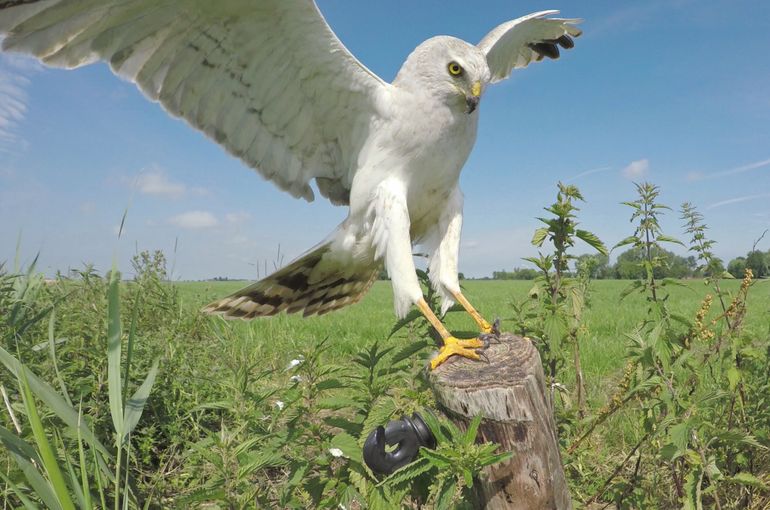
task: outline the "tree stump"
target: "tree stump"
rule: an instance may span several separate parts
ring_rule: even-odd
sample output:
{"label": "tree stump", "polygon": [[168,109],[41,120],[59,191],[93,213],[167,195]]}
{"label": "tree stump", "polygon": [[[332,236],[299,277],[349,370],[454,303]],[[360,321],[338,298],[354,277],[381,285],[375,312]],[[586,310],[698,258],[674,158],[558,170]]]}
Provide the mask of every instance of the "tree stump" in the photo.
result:
{"label": "tree stump", "polygon": [[561,461],[554,419],[539,354],[530,340],[504,332],[485,352],[489,359],[488,363],[453,357],[430,374],[430,382],[439,404],[451,420],[464,431],[472,418],[479,414],[483,417],[479,431],[479,442],[491,441],[501,445],[501,451],[512,451],[515,455],[508,461],[486,468],[475,485],[479,508],[516,510],[545,509],[571,509],[571,501]]}

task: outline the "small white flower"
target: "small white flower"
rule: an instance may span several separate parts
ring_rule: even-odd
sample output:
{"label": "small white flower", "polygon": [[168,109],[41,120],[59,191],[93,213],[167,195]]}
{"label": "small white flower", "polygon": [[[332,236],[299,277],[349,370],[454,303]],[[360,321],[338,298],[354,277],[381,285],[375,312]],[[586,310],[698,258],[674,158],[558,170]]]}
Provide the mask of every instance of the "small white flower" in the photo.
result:
{"label": "small white flower", "polygon": [[285,370],[286,371],[288,371],[296,367],[301,364],[304,360],[304,356],[300,355],[298,358],[291,360],[287,366]]}
{"label": "small white flower", "polygon": [[301,382],[302,378],[298,375],[295,375],[289,378],[292,383],[297,383]]}
{"label": "small white flower", "polygon": [[341,449],[337,448],[331,448],[330,447],[329,452],[333,457],[342,457],[343,455],[343,453]]}
{"label": "small white flower", "polygon": [[279,410],[283,410],[285,406],[285,402],[279,400],[274,403],[274,404]]}

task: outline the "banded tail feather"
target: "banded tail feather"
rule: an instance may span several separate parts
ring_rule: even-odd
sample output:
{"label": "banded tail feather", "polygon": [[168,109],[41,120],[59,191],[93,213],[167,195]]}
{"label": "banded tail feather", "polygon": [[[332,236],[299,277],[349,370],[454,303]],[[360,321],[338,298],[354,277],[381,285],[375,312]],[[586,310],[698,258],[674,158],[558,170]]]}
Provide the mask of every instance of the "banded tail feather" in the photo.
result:
{"label": "banded tail feather", "polygon": [[325,271],[320,266],[324,257],[329,251],[329,245],[325,244],[315,249],[265,278],[203,308],[204,313],[221,315],[226,318],[252,319],[257,317],[272,316],[284,311],[288,313],[302,312],[305,317],[316,314],[321,315],[358,302],[368,291],[379,274],[380,267],[347,268],[324,275]]}

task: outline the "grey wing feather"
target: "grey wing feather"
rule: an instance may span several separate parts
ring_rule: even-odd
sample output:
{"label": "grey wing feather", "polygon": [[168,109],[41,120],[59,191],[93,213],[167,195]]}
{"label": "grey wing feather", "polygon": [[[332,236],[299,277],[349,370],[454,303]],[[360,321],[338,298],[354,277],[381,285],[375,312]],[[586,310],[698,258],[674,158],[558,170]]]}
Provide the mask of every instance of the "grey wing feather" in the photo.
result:
{"label": "grey wing feather", "polygon": [[297,197],[313,200],[310,182],[316,178],[321,192],[335,203],[347,203],[358,154],[373,119],[380,115],[381,98],[390,87],[353,57],[335,36],[311,0],[222,0],[215,2],[199,0],[10,0],[0,3],[0,36],[5,35],[2,48],[34,55],[51,66],[74,68],[100,60],[107,61],[115,73],[137,84],[144,94],[160,103],[168,112],[189,122],[282,189]]}
{"label": "grey wing feather", "polygon": [[534,61],[539,61],[545,56],[556,59],[559,54],[557,45],[567,49],[572,47],[571,37],[578,37],[583,33],[576,25],[582,20],[576,19],[547,18],[560,12],[553,10],[538,12],[501,24],[495,28],[483,38],[478,47],[486,53],[493,83],[508,78],[513,69],[525,67]]}

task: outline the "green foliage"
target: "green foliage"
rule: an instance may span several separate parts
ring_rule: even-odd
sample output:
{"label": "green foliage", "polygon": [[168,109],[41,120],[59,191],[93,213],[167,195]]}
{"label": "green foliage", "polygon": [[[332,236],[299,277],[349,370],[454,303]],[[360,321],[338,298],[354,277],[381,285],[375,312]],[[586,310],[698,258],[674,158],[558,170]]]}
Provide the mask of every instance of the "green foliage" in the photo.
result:
{"label": "green foliage", "polygon": [[[52,364],[61,393],[41,379],[9,352],[0,347],[0,361],[6,370],[5,375],[15,376],[18,395],[23,405],[19,410],[26,418],[29,428],[16,416],[3,383],[2,390],[15,433],[0,425],[0,438],[23,475],[17,480],[6,478],[16,498],[26,507],[34,507],[33,499],[38,499],[51,508],[74,509],[76,501],[79,508],[94,508],[92,487],[96,487],[103,508],[110,499],[116,510],[137,504],[136,496],[130,489],[132,475],[128,464],[120,465],[124,454],[127,462],[131,454],[130,436],[140,419],[154,382],[158,367],[157,361],[131,398],[127,399],[128,384],[122,384],[121,379],[128,376],[131,360],[129,355],[123,368],[121,354],[122,342],[119,288],[119,274],[113,270],[110,279],[107,313],[109,320],[106,343],[102,344],[101,352],[109,360],[106,375],[113,429],[114,450],[108,449],[83,419],[82,404],[75,408],[70,397],[70,392],[59,370],[55,350],[55,305],[43,308],[50,314],[47,346],[50,350]],[[17,321],[25,321],[25,325],[32,326],[22,313],[13,315],[0,331],[5,345],[16,345],[19,352],[29,328],[17,328]],[[0,284],[8,293],[3,296],[3,302],[10,303],[12,309],[25,310],[33,309],[37,294],[31,291],[28,279],[24,292],[15,292],[11,287]],[[135,331],[133,322],[126,340],[130,353]],[[41,413],[35,400],[45,403],[47,413]],[[44,314],[37,313],[33,322],[41,322]],[[14,277],[2,274],[0,280]],[[77,452],[77,463],[73,453]]]}
{"label": "green foliage", "polygon": [[[460,429],[427,411],[436,406],[421,374],[432,347],[429,326],[417,313],[393,326],[389,283],[377,283],[365,302],[336,314],[304,320],[284,315],[268,321],[228,322],[199,315],[200,305],[242,283],[169,283],[164,255],[142,251],[135,259],[133,280],[120,282],[116,270],[103,277],[90,266],[47,282],[35,268],[0,268],[0,386],[4,398],[0,418],[0,501],[8,508],[140,508],[472,508],[471,491],[483,466],[508,458],[493,445],[475,444],[475,421]],[[770,302],[764,282],[739,272],[739,280],[725,281],[701,215],[688,203],[681,208],[692,257],[687,263],[704,279],[663,286],[666,275],[655,272],[676,260],[662,248],[670,238],[644,214],[645,207],[659,217],[664,211],[648,184],[633,211],[639,283],[620,303],[621,282],[593,282],[610,269],[605,254],[573,256],[578,237],[575,203],[582,200],[578,190],[562,185],[535,240],[541,246],[535,282],[464,282],[468,294],[484,315],[503,313],[501,302],[516,295],[503,328],[532,337],[543,354],[573,501],[586,507],[612,505],[618,508],[764,508],[770,501],[770,375],[770,328],[765,315]],[[435,451],[422,451],[416,461],[383,480],[373,476],[361,462],[361,446],[368,433],[389,420],[419,411],[441,441]],[[444,316],[451,330],[475,329],[466,313]],[[425,287],[431,308],[439,309],[438,297]]]}
{"label": "green foliage", "polygon": [[[646,269],[646,277],[636,282],[629,290],[645,294],[649,303],[648,316],[626,335],[629,343],[624,374],[614,393],[605,405],[581,424],[582,430],[567,451],[575,457],[571,462],[585,465],[584,441],[612,421],[616,413],[632,423],[631,451],[585,501],[609,500],[620,508],[681,506],[685,508],[747,508],[759,497],[767,472],[757,461],[766,462],[770,413],[761,409],[766,397],[753,397],[768,391],[768,377],[759,366],[767,363],[770,346],[767,338],[754,338],[744,333],[743,326],[749,290],[753,282],[751,271],[747,270],[741,286],[733,296],[720,289],[720,275],[707,277],[706,282],[720,299],[722,310],[715,318],[709,318],[713,297],[708,294],[692,319],[672,313],[666,303],[668,295],[663,292],[664,282],[658,282],[654,270],[665,262],[656,253],[661,241],[674,241],[663,233],[657,218],[665,206],[657,205],[657,187],[645,184],[637,187],[641,199],[629,204],[635,209],[631,220],[640,220],[634,235],[618,244],[633,244],[644,255],[641,265]],[[689,204],[683,204],[682,211],[686,233],[691,236],[693,251],[702,267],[708,267],[714,259],[702,216]],[[635,467],[629,471],[625,464],[635,458]]]}
{"label": "green foliage", "polygon": [[545,253],[539,252],[539,256],[525,259],[537,267],[539,274],[530,293],[532,300],[513,304],[518,318],[517,328],[524,335],[535,336],[541,340],[537,343],[545,368],[546,377],[553,402],[556,389],[562,387],[558,377],[567,361],[565,345],[572,347],[577,386],[578,413],[583,413],[585,402],[585,390],[580,359],[579,328],[588,297],[588,281],[591,271],[584,266],[577,278],[570,276],[568,271],[570,262],[578,259],[569,251],[578,239],[590,245],[602,256],[607,256],[607,250],[603,243],[591,232],[577,228],[575,201],[585,201],[577,187],[559,183],[556,202],[545,210],[553,215],[547,218],[537,218],[547,226],[536,229],[531,243],[540,248],[548,241],[553,247],[553,252]]}

